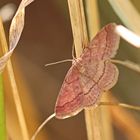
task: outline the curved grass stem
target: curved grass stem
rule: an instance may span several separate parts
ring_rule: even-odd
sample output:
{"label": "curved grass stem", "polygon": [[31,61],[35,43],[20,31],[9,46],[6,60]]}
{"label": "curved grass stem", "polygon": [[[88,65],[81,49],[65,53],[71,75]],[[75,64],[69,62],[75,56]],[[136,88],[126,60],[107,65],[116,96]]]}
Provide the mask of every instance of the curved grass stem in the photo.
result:
{"label": "curved grass stem", "polygon": [[116,106],[125,107],[126,108],[135,110],[140,111],[140,106],[136,106],[123,103],[117,103],[113,102],[115,103],[111,102],[100,102],[99,105],[107,105]]}
{"label": "curved grass stem", "polygon": [[45,122],[44,120],[43,122],[37,129],[33,135],[31,139],[31,140],[35,140],[37,136],[42,129],[51,119],[55,117],[55,113],[54,113],[51,115],[47,118],[46,118]]}
{"label": "curved grass stem", "polygon": [[112,59],[111,62],[119,64],[128,68],[132,70],[140,73],[140,65],[137,64],[131,61],[127,60],[124,60],[126,61]]}

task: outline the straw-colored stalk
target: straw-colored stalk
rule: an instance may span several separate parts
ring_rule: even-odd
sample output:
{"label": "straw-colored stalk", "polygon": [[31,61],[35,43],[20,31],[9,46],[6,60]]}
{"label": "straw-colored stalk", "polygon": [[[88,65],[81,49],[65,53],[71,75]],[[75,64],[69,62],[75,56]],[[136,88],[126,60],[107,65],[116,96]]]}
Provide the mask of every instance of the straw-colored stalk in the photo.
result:
{"label": "straw-colored stalk", "polygon": [[[93,135],[94,139],[96,139],[98,135],[98,139],[105,140],[113,140],[113,136],[111,120],[109,111],[107,107],[101,108],[103,107],[98,107],[98,108],[93,111],[92,109],[90,112],[85,111],[86,121],[88,127],[91,127],[87,130],[92,130],[92,134],[91,131],[88,135],[94,134]],[[99,30],[100,27],[98,26],[100,25],[98,9],[97,0],[89,0],[85,2],[86,8],[85,8],[87,15],[86,13],[87,23],[88,31],[90,40],[94,37]],[[107,102],[108,98],[107,93],[104,93],[102,97],[102,100],[106,100]],[[92,124],[90,123],[91,121],[92,123]],[[92,140],[91,138],[90,140]]]}
{"label": "straw-colored stalk", "polygon": [[[86,47],[88,42],[87,26],[86,25],[85,18],[85,14],[83,4],[83,0],[68,0],[69,9],[71,22],[73,34],[74,41],[76,53],[77,58],[82,53],[83,47]],[[103,118],[100,116],[102,115],[100,107],[99,108],[93,109],[85,109],[85,118],[87,130],[88,140],[108,140],[112,140],[112,132],[110,135],[110,125],[109,116],[104,114],[108,113],[106,112],[108,111],[103,111],[103,113],[105,117]],[[90,0],[85,2],[87,6],[87,20],[89,32],[89,34],[90,40],[96,34],[99,29],[99,22],[98,17],[97,6],[96,1],[92,0],[92,1]],[[100,121],[103,120],[106,119],[106,121]],[[91,16],[92,14],[92,18]],[[93,27],[94,25],[94,29]]]}
{"label": "straw-colored stalk", "polygon": [[76,54],[76,57],[79,57],[83,50],[83,48],[87,46],[88,40],[87,31],[86,26],[84,13],[82,0],[68,0],[68,3],[70,16],[72,29],[74,42]]}
{"label": "straw-colored stalk", "polygon": [[[7,64],[7,66],[5,72],[6,78],[8,75],[9,85],[10,83],[9,88],[11,88],[11,93],[9,93],[13,95],[13,97],[15,104],[16,109],[19,122],[19,124],[21,132],[21,138],[24,140],[29,140],[29,137],[27,128],[25,120],[23,111],[22,106],[19,95],[15,79],[13,70],[11,61],[9,60]],[[1,45],[2,49],[4,55],[8,50],[8,46],[7,44],[5,35],[3,26],[2,21],[1,19],[0,21],[0,37],[2,44],[1,42],[2,47]]]}
{"label": "straw-colored stalk", "polygon": [[131,1],[132,0],[108,0],[108,1],[111,5],[115,12],[124,24],[126,26],[132,30],[136,33],[140,35],[140,15],[139,13],[134,6]]}
{"label": "straw-colored stalk", "polygon": [[[140,124],[136,121],[139,121],[135,119],[132,113],[126,110],[125,108],[119,107],[119,105],[117,106],[109,106],[109,108],[111,112],[112,119],[112,123],[122,132],[124,133],[124,134],[128,139],[129,140],[139,140],[140,138],[139,131],[140,133]],[[111,94],[111,93],[108,94],[110,95],[109,98],[110,101],[116,103],[114,102],[118,102]],[[135,106],[130,106],[131,110],[132,109],[134,108],[139,110],[139,107],[136,108]],[[128,108],[129,110],[129,107]]]}

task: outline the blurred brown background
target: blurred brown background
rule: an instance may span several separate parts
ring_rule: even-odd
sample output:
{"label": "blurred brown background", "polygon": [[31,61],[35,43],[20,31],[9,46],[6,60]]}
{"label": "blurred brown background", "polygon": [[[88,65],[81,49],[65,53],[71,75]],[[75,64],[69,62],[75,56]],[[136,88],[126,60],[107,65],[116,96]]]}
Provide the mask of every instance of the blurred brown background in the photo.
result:
{"label": "blurred brown background", "polygon": [[[65,75],[67,71],[71,65],[71,63],[65,63],[52,66],[45,68],[44,64],[66,59],[72,58],[71,54],[73,41],[69,16],[67,1],[65,0],[35,0],[31,5],[26,8],[26,14],[25,27],[21,38],[16,49],[12,58],[15,68],[18,69],[19,73],[22,74],[22,81],[18,81],[19,86],[24,81],[33,105],[40,123],[48,116],[53,113],[55,102]],[[64,120],[57,120],[55,119],[48,123],[46,127],[43,131],[47,133],[49,140],[86,140],[86,129],[85,125],[83,112],[78,115],[74,117]],[[113,89],[113,95],[117,97],[120,101],[131,104],[140,105],[140,91],[140,76],[139,74],[121,66],[119,66],[120,74],[118,83]],[[121,24],[120,20],[119,20],[106,0],[98,0],[100,13],[101,27],[110,22],[115,22]],[[117,58],[124,60],[127,59],[131,60],[137,63],[140,63],[140,50],[132,47],[127,43],[121,39],[121,44],[120,48],[118,52]],[[21,0],[0,0],[0,7],[10,2],[14,3],[17,7]],[[115,129],[115,134],[116,139],[122,140],[126,139]],[[137,111],[132,111],[132,112],[137,120],[140,120],[140,115]],[[6,32],[8,32],[10,22],[6,22],[5,25]],[[133,2],[136,6],[139,11],[140,8],[138,5],[138,1],[134,0]],[[24,110],[25,114],[28,113],[28,117],[33,117],[29,111]],[[22,93],[21,97],[24,103],[26,99],[23,95],[27,93]],[[26,119],[32,120],[32,118],[28,118]]]}

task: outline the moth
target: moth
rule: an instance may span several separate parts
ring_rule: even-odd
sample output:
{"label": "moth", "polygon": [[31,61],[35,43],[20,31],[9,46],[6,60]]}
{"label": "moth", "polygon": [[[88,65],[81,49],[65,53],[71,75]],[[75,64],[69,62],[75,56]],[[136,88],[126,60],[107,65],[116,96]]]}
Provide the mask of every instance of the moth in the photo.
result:
{"label": "moth", "polygon": [[116,34],[115,30],[116,24],[114,23],[110,23],[101,29],[101,30],[93,39],[89,44],[83,51],[83,52],[79,58],[73,60],[72,65],[67,74],[61,87],[59,95],[58,95],[55,107],[55,117],[59,119],[62,119],[67,118],[73,116],[77,114],[82,110],[87,107],[93,106],[97,106],[100,100],[100,98],[103,92],[108,90],[112,88],[116,83],[118,79],[119,72],[117,67],[111,62],[111,58],[113,58],[116,54],[117,50],[119,46],[120,37]]}

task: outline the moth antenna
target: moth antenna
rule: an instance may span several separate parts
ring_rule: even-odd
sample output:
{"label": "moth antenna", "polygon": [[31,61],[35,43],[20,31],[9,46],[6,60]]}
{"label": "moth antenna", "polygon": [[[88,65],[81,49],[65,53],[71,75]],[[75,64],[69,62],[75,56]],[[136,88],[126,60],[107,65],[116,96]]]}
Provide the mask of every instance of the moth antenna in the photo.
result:
{"label": "moth antenna", "polygon": [[123,61],[119,60],[116,60],[112,59],[111,62],[119,64],[124,66],[132,70],[140,73],[140,65],[137,64],[128,60]]}
{"label": "moth antenna", "polygon": [[123,103],[119,103],[107,102],[100,102],[99,105],[105,105],[118,106],[127,108],[132,109],[138,111],[140,111],[140,106],[136,106]]}
{"label": "moth antenna", "polygon": [[53,113],[53,114],[46,118],[44,122],[43,120],[43,122],[37,129],[31,138],[31,140],[35,140],[37,136],[42,129],[51,119],[55,117],[55,113]]}
{"label": "moth antenna", "polygon": [[72,62],[74,60],[72,59],[67,59],[63,60],[51,63],[45,64],[45,67],[51,66],[52,65],[59,64],[67,62]]}

